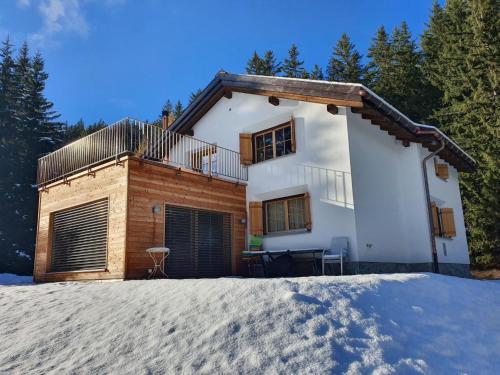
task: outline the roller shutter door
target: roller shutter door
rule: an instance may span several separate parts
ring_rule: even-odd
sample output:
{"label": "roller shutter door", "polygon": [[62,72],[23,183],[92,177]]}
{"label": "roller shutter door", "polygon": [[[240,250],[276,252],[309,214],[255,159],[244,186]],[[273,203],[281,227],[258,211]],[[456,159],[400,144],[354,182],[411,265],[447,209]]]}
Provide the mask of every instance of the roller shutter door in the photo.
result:
{"label": "roller shutter door", "polygon": [[172,278],[190,278],[219,277],[231,275],[231,215],[221,213],[167,205],[165,209],[165,244],[171,251],[166,263],[166,274]]}
{"label": "roller shutter door", "polygon": [[105,269],[107,260],[108,207],[108,199],[104,199],[77,207],[57,212],[53,214],[53,222],[51,263],[50,272],[61,272]]}

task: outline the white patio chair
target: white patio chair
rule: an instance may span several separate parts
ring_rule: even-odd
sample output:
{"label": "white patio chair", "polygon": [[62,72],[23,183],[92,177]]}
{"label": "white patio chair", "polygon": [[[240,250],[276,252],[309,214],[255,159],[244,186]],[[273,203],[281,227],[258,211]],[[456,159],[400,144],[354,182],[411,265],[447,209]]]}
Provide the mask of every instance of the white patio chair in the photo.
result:
{"label": "white patio chair", "polygon": [[348,258],[349,243],[347,237],[333,237],[331,244],[330,249],[324,249],[322,256],[322,274],[325,275],[325,263],[340,263],[341,276],[343,273],[343,264],[344,260]]}

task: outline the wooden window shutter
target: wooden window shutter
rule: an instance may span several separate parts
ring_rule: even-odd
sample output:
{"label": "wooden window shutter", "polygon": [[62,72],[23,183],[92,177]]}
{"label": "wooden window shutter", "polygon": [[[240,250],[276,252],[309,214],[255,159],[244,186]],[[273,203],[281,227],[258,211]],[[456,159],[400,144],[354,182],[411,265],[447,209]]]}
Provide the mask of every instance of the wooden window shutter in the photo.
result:
{"label": "wooden window shutter", "polygon": [[453,208],[441,208],[440,213],[441,211],[441,218],[442,230],[443,236],[447,238],[451,238],[456,236],[456,231],[454,219],[454,213]]}
{"label": "wooden window shutter", "polygon": [[248,133],[240,133],[240,161],[242,165],[251,165],[253,160],[252,143],[252,134]]}
{"label": "wooden window shutter", "polygon": [[434,201],[431,204],[432,217],[432,221],[433,235],[435,236],[439,236],[440,234],[439,212],[439,209]]}
{"label": "wooden window shutter", "polygon": [[296,140],[295,133],[296,135],[295,126],[295,119],[292,115],[292,117],[290,121],[292,137],[291,138],[291,149],[292,153],[295,153],[296,151]]}
{"label": "wooden window shutter", "polygon": [[249,205],[250,228],[250,234],[257,236],[263,236],[263,209],[262,202],[250,202]]}
{"label": "wooden window shutter", "polygon": [[310,195],[309,193],[305,193],[304,195],[305,217],[305,221],[306,225],[305,226],[308,231],[311,231],[312,229],[312,222],[310,204]]}
{"label": "wooden window shutter", "polygon": [[435,159],[435,168],[436,176],[444,180],[446,180],[449,178],[448,165],[444,163],[438,163]]}

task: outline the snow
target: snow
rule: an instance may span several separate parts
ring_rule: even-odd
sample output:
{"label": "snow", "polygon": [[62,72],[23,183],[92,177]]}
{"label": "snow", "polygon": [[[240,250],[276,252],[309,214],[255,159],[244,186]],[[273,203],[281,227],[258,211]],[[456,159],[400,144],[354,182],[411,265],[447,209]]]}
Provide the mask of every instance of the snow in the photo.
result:
{"label": "snow", "polygon": [[23,257],[29,260],[31,260],[31,257],[26,251],[22,250],[17,250],[15,251],[16,253],[19,257]]}
{"label": "snow", "polygon": [[242,279],[236,278],[185,280],[154,280],[80,283],[72,282],[32,285],[0,286],[0,373],[118,373],[285,374],[369,373],[378,374],[404,373],[415,374],[449,373],[500,374],[500,283],[425,274],[396,274],[278,279]]}

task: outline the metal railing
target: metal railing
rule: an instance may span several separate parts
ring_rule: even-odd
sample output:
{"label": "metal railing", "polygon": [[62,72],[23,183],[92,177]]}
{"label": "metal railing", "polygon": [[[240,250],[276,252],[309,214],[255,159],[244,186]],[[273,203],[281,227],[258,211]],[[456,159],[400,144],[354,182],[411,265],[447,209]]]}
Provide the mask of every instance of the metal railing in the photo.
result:
{"label": "metal railing", "polygon": [[90,169],[95,166],[104,162],[114,160],[118,162],[120,157],[126,155],[135,155],[142,158],[193,170],[209,176],[220,176],[232,179],[246,181],[248,177],[247,167],[240,164],[240,153],[216,145],[170,131],[130,118],[126,118],[94,133],[73,142],[49,154],[42,157],[38,160],[37,182],[38,186],[43,186],[49,183],[66,178],[70,175]]}

